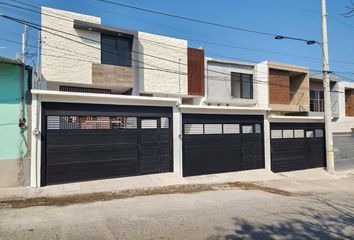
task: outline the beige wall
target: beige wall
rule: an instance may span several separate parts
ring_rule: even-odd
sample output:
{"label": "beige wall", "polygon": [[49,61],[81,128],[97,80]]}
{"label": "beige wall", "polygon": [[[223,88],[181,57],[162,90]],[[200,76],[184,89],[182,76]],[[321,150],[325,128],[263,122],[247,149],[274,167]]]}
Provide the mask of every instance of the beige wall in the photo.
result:
{"label": "beige wall", "polygon": [[11,159],[7,160],[0,160],[0,187],[6,187],[17,186],[21,183],[19,183],[20,172],[19,161],[14,159]]}
{"label": "beige wall", "polygon": [[309,74],[307,73],[305,74],[301,74],[290,78],[290,90],[293,94],[293,96],[291,100],[291,105],[299,105],[302,109],[302,111],[309,111],[309,91],[310,87],[309,82]]}
{"label": "beige wall", "polygon": [[[42,26],[46,30],[66,37],[72,40],[65,39],[42,30],[42,76],[47,81],[92,84],[92,69],[91,62],[95,62],[100,63],[101,52],[100,49],[100,33],[74,29],[73,24],[73,19],[100,24],[101,22],[100,18],[50,8],[42,7]],[[81,37],[92,39],[99,42],[93,42]],[[77,36],[68,35],[59,31],[60,31],[66,32]],[[55,15],[59,18],[53,17],[47,15]],[[83,43],[94,47],[86,46],[80,43]],[[57,31],[50,29],[50,28],[59,30]],[[72,41],[73,40],[78,41],[79,43]]]}
{"label": "beige wall", "polygon": [[[138,35],[139,41],[138,45],[139,57],[139,88],[141,93],[150,93],[178,95],[179,91],[179,59],[181,59],[181,65],[180,63],[181,73],[180,77],[181,81],[181,95],[188,95],[187,72],[187,41],[143,32],[139,32]],[[163,71],[151,70],[152,69],[164,69]],[[164,45],[166,44],[171,45],[171,47]],[[165,72],[169,70],[173,72]],[[159,59],[154,56],[156,56],[162,59]],[[158,43],[163,43],[163,45]],[[165,59],[170,61],[163,60]]]}

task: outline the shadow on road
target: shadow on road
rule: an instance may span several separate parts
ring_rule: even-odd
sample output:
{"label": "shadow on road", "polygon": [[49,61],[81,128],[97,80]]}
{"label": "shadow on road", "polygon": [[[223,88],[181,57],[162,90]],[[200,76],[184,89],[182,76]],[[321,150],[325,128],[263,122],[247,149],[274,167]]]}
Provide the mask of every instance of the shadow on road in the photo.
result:
{"label": "shadow on road", "polygon": [[228,240],[239,239],[322,239],[354,239],[354,200],[349,199],[340,202],[317,196],[312,196],[310,205],[307,201],[307,205],[312,207],[304,207],[296,211],[277,213],[272,213],[271,209],[263,210],[269,213],[268,218],[259,218],[257,222],[250,222],[238,217],[234,217],[234,228],[230,235],[230,229],[216,228],[217,234],[208,237],[208,240],[224,239]]}

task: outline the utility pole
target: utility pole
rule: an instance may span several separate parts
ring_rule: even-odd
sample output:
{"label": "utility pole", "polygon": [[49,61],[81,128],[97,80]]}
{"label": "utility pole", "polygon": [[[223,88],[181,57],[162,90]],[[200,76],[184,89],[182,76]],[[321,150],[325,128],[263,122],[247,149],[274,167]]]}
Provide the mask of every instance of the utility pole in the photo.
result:
{"label": "utility pole", "polygon": [[325,107],[324,105],[325,117],[325,132],[326,148],[327,170],[330,173],[334,173],[334,164],[333,143],[333,139],[331,125],[332,127],[331,112],[331,108],[330,85],[329,67],[328,50],[327,26],[327,22],[326,18],[327,16],[326,5],[326,0],[321,0],[322,18],[322,44],[323,58],[322,56],[323,64],[323,77],[324,97],[324,101]]}
{"label": "utility pole", "polygon": [[26,54],[27,48],[26,50],[27,34],[27,23],[25,23],[24,26],[24,31],[22,34],[22,60],[21,58],[22,64],[21,74],[20,87],[20,103],[19,122],[19,126],[21,129],[25,127],[26,120],[24,114],[24,90],[25,77],[26,59]]}

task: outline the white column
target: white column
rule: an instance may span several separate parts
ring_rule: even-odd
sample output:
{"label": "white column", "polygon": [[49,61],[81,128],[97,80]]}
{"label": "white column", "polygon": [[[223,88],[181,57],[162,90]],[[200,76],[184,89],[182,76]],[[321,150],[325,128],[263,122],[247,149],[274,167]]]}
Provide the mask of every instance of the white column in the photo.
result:
{"label": "white column", "polygon": [[173,171],[176,173],[181,176],[183,176],[182,155],[182,115],[180,111],[178,106],[174,106],[173,109],[173,160],[173,166],[174,164]]}
{"label": "white column", "polygon": [[271,170],[271,146],[270,142],[271,140],[270,125],[269,120],[267,115],[266,113],[264,120],[264,149],[265,165],[265,169],[270,170]]}
{"label": "white column", "polygon": [[30,186],[33,187],[40,187],[40,168],[41,150],[40,152],[41,146],[41,127],[40,129],[41,123],[41,106],[39,98],[38,100],[38,95],[34,94],[32,96],[32,114],[31,118],[32,122],[31,133],[32,140],[31,149],[31,165],[30,182]]}

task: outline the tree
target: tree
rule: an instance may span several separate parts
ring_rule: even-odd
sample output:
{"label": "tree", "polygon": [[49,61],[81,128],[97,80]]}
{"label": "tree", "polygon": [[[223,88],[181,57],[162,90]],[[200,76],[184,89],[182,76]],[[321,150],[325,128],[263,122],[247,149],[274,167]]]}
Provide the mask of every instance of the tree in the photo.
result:
{"label": "tree", "polygon": [[354,2],[352,1],[351,0],[351,4],[350,6],[346,6],[346,9],[348,9],[347,12],[343,13],[342,15],[347,18],[352,17],[354,16]]}

